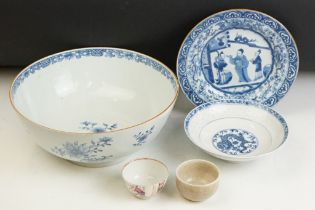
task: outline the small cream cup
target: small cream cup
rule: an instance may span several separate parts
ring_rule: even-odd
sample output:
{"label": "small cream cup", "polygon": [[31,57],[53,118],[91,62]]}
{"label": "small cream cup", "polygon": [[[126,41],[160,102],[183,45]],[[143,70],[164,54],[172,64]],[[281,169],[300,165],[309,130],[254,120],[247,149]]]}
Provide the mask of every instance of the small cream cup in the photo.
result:
{"label": "small cream cup", "polygon": [[207,199],[213,195],[217,190],[219,183],[219,171],[218,167],[214,164],[208,161],[199,159],[194,159],[183,162],[179,165],[176,170],[176,185],[178,190],[183,197],[188,200],[193,201],[203,201]]}

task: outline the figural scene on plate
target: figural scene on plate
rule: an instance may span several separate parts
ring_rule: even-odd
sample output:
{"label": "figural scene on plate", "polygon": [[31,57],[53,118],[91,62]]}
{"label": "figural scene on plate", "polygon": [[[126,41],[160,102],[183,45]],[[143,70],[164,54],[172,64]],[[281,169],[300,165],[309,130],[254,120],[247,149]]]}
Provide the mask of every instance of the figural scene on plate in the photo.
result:
{"label": "figural scene on plate", "polygon": [[242,92],[254,89],[260,85],[269,75],[272,65],[272,51],[270,47],[263,37],[258,34],[248,30],[240,29],[232,29],[220,33],[211,39],[209,41],[202,52],[201,63],[204,75],[207,81],[215,87],[226,92]]}

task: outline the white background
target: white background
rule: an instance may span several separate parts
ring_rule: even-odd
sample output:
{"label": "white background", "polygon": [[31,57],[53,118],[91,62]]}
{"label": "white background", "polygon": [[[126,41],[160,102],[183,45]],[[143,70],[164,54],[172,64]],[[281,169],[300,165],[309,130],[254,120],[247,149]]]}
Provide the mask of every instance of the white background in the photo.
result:
{"label": "white background", "polygon": [[[289,126],[289,136],[287,142],[276,152],[262,159],[247,163],[235,164],[222,161],[206,154],[190,143],[183,130],[183,121],[185,116],[193,107],[181,93],[175,109],[165,127],[154,141],[141,151],[133,155],[127,160],[117,165],[105,168],[94,169],[77,166],[51,155],[39,148],[24,130],[17,117],[10,105],[8,98],[8,92],[10,84],[17,72],[0,69],[0,196],[0,210],[29,210],[73,209],[77,210],[120,209],[166,209],[178,210],[189,209],[244,210],[248,209],[263,210],[281,209],[288,210],[315,210],[315,74],[301,73],[289,93],[275,108],[279,112],[286,118]],[[221,169],[221,182],[217,193],[207,201],[199,203],[188,202],[180,196],[175,185],[175,169],[181,162],[193,158],[200,158],[212,161]],[[171,174],[165,188],[161,193],[149,200],[140,200],[132,196],[126,189],[120,175],[121,168],[125,162],[138,157],[152,157],[163,161],[169,168]]]}

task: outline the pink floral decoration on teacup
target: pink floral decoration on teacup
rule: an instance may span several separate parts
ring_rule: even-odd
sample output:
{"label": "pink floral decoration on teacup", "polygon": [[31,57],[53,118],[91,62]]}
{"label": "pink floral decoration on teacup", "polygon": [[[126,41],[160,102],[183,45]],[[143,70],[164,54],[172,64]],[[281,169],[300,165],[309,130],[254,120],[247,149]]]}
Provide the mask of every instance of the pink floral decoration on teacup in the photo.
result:
{"label": "pink floral decoration on teacup", "polygon": [[143,199],[147,199],[151,197],[161,191],[165,185],[168,177],[168,170],[166,166],[161,162],[157,160],[149,158],[140,158],[129,162],[123,168],[122,172],[122,176],[129,191],[138,198]]}

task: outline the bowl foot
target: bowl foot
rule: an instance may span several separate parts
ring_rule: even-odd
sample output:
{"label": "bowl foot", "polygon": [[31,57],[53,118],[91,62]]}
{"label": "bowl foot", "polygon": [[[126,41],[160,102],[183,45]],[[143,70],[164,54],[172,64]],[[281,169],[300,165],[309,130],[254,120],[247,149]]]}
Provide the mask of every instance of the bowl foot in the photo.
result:
{"label": "bowl foot", "polygon": [[118,159],[113,161],[106,162],[92,163],[88,163],[73,161],[70,160],[68,161],[76,165],[85,167],[94,168],[98,168],[110,166],[117,164],[123,161],[126,158],[120,158],[122,159]]}

